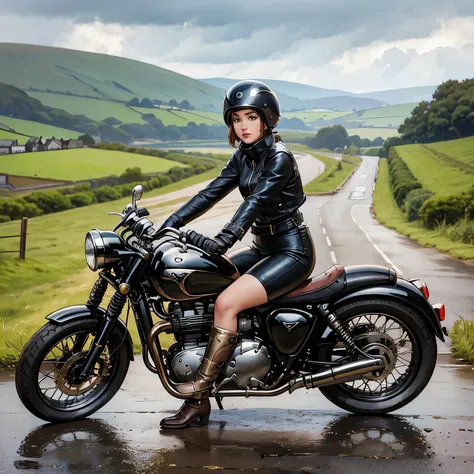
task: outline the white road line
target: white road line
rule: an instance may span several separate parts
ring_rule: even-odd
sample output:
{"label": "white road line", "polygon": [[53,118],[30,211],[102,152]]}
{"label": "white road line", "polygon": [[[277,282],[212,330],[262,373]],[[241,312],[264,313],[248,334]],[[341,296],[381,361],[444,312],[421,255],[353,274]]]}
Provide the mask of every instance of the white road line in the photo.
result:
{"label": "white road line", "polygon": [[323,218],[319,217],[320,224],[322,224],[322,219]]}
{"label": "white road line", "polygon": [[336,264],[337,264],[337,261],[336,256],[334,252],[335,251],[330,251],[330,255],[333,263]]}
{"label": "white road line", "polygon": [[403,278],[403,273],[401,269],[393,263],[387,255],[374,243],[372,239],[362,227],[358,224],[353,215],[353,211],[355,207],[370,207],[370,205],[354,205],[351,209],[351,215],[352,219],[354,222],[361,230],[372,244],[375,249],[389,265],[391,265],[397,273],[399,275]]}
{"label": "white road line", "polygon": [[326,236],[327,243],[330,248],[331,246],[331,242],[328,236]]}
{"label": "white road line", "polygon": [[324,234],[326,235],[326,229],[323,227],[322,229]]}

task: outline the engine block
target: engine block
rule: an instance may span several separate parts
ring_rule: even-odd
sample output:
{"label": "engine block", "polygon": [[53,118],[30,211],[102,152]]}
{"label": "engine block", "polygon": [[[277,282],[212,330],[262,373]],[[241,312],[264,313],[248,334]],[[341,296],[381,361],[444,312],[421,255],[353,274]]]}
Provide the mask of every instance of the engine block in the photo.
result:
{"label": "engine block", "polygon": [[178,303],[174,303],[170,309],[172,316],[171,322],[173,332],[182,349],[186,349],[199,346],[206,345],[214,317],[214,304],[205,305],[201,302],[197,302],[185,307]]}

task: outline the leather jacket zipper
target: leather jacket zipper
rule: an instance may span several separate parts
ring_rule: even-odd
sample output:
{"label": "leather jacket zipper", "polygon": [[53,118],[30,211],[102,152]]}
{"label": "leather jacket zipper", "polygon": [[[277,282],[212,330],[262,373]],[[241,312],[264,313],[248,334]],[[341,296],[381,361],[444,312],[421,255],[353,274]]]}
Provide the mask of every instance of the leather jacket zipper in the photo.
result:
{"label": "leather jacket zipper", "polygon": [[249,194],[252,194],[251,187],[250,188],[251,180],[252,179],[255,169],[255,163],[252,159],[252,172],[249,179],[248,184]]}

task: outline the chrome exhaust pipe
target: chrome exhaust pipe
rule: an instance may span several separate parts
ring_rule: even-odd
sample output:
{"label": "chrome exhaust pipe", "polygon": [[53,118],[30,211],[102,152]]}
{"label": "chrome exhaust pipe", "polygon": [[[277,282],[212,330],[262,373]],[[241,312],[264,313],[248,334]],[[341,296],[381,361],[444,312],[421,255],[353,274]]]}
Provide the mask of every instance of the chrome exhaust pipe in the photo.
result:
{"label": "chrome exhaust pipe", "polygon": [[231,397],[236,396],[255,397],[266,397],[279,395],[287,391],[291,394],[294,391],[300,388],[312,389],[317,387],[331,385],[349,381],[356,380],[362,375],[384,367],[385,363],[384,358],[373,358],[375,359],[359,360],[345,364],[319,372],[315,374],[305,375],[294,379],[281,387],[271,390],[253,389],[237,390],[220,390],[212,396],[219,397]]}
{"label": "chrome exhaust pipe", "polygon": [[[266,397],[279,395],[287,391],[290,393],[300,388],[310,389],[323,386],[331,385],[358,379],[361,375],[372,372],[385,366],[385,359],[379,357],[372,359],[360,360],[348,363],[313,374],[305,375],[294,379],[282,386],[271,390],[257,389],[248,389],[220,390],[210,395],[214,397],[233,397],[242,396],[249,397],[253,396],[260,397]],[[160,379],[164,387],[168,393],[176,398],[187,399],[190,395],[184,395],[177,391],[173,383],[169,378],[163,363],[163,359],[159,337],[160,333],[171,330],[171,322],[162,320],[156,323],[149,332],[147,339],[148,345]]]}

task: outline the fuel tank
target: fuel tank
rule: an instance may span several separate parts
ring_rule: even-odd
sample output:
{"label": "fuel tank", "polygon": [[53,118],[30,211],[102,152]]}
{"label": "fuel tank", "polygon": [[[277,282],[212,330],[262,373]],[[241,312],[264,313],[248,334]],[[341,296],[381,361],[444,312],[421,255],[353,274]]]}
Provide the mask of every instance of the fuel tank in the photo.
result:
{"label": "fuel tank", "polygon": [[183,249],[169,243],[156,249],[154,253],[151,265],[151,281],[154,287],[162,297],[175,301],[185,301],[219,294],[239,277],[237,269],[226,256],[211,256],[195,248]]}

